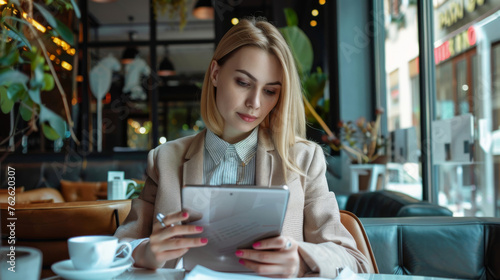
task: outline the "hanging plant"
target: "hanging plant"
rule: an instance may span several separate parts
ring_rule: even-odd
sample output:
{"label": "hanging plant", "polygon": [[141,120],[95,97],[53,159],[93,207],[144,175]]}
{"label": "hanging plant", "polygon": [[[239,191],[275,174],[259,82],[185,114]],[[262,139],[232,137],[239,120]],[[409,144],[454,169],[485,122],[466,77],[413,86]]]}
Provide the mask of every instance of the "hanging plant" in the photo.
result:
{"label": "hanging plant", "polygon": [[[19,134],[28,135],[41,128],[45,137],[51,140],[56,140],[65,136],[67,129],[71,134],[72,138],[79,144],[72,128],[73,124],[65,92],[58,78],[56,71],[49,58],[43,39],[54,37],[61,38],[69,44],[74,45],[73,33],[69,28],[56,18],[44,7],[48,6],[58,11],[65,11],[74,9],[76,16],[81,16],[74,0],[45,0],[46,6],[36,3],[31,0],[22,1],[16,0],[10,0],[5,4],[0,6],[1,17],[0,22],[0,95],[1,112],[8,114],[13,110],[15,103],[19,104],[18,114],[15,120],[15,128],[21,119],[27,122],[27,127],[20,131],[13,131],[7,138],[0,141],[0,145],[4,144],[11,138]],[[63,103],[65,116],[61,117],[46,106],[42,101],[41,94],[55,88],[59,91]],[[42,28],[33,19],[34,11],[41,15],[48,25],[43,33],[35,28]]]}
{"label": "hanging plant", "polygon": [[180,28],[182,31],[187,22],[187,0],[153,0],[154,7],[154,11],[157,12],[159,11],[161,15],[167,13],[170,18],[174,18],[176,14],[179,15],[180,21]]}

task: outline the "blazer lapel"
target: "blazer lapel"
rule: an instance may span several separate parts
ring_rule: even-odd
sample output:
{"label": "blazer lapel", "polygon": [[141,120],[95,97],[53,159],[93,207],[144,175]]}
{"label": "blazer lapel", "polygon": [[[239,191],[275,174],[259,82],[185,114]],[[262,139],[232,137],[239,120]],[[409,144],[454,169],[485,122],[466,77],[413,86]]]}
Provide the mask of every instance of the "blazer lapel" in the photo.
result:
{"label": "blazer lapel", "polygon": [[186,160],[183,165],[183,185],[198,185],[203,183],[203,165],[204,143],[206,131],[198,133],[191,144],[186,154]]}
{"label": "blazer lapel", "polygon": [[258,141],[258,145],[256,157],[256,186],[271,186],[273,170],[280,167],[274,166],[276,165],[276,161],[272,152],[274,151],[274,146],[271,141],[267,133],[264,129],[259,129]]}
{"label": "blazer lapel", "polygon": [[288,172],[287,179],[283,173],[281,159],[278,155],[267,131],[260,129],[259,132],[259,136],[257,153],[256,164],[256,186],[275,186],[285,184],[289,184],[300,177],[296,172]]}

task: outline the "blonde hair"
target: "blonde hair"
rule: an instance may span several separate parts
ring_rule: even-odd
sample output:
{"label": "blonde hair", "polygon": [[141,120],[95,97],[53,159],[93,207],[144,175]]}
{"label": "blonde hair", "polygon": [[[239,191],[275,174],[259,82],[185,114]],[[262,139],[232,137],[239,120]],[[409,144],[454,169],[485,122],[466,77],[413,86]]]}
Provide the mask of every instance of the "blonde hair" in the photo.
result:
{"label": "blonde hair", "polygon": [[[290,147],[299,141],[305,141],[306,122],[300,81],[292,54],[285,40],[277,28],[265,20],[252,18],[242,20],[225,34],[219,43],[212,58],[221,66],[238,50],[247,46],[257,47],[274,55],[280,63],[283,73],[281,92],[277,104],[260,126],[268,131],[276,150],[282,159],[283,164],[282,168],[285,176],[289,170],[304,174],[293,160]],[[210,76],[210,66],[208,67],[203,84],[201,99],[201,115],[208,129],[220,136],[224,127],[224,120],[217,109],[215,98],[215,89]]]}

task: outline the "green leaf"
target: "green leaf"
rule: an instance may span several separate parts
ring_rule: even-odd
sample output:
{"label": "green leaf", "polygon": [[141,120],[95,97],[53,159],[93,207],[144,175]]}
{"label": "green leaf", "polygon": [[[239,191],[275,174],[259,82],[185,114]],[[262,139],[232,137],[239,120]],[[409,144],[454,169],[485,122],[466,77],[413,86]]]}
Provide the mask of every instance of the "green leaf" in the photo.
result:
{"label": "green leaf", "polygon": [[28,59],[26,60],[30,62],[31,64],[32,62],[32,61],[36,59],[36,54],[37,56],[36,50],[36,46],[32,46],[34,47],[30,50],[32,51],[22,52],[22,56]]}
{"label": "green leaf", "polygon": [[74,45],[74,37],[73,33],[70,28],[69,28],[63,23],[57,19],[56,20],[58,24],[57,28],[55,28],[57,32],[61,37],[61,38],[69,44],[72,45]]}
{"label": "green leaf", "polygon": [[40,69],[43,73],[43,68],[45,64],[45,60],[41,53],[35,53],[35,55],[31,60],[31,70],[35,72],[35,75],[37,70],[40,71]]}
{"label": "green leaf", "polygon": [[71,3],[73,7],[75,14],[77,18],[81,18],[81,15],[78,4],[74,1],[76,0],[71,0]]}
{"label": "green leaf", "polygon": [[27,47],[30,49],[32,48],[31,45],[24,35],[11,25],[5,22],[3,24],[9,28],[9,30],[7,30],[7,35],[17,42],[19,42],[19,46],[18,47],[26,46]]}
{"label": "green leaf", "polygon": [[26,89],[26,85],[17,83],[13,84],[11,84],[7,89],[8,98],[14,102],[16,102],[22,95]]}
{"label": "green leaf", "polygon": [[50,26],[51,25],[53,28],[57,28],[58,23],[57,23],[56,19],[52,16],[52,14],[41,5],[37,3],[33,2],[34,5],[46,20]]}
{"label": "green leaf", "polygon": [[61,137],[53,128],[48,125],[44,123],[43,125],[42,123],[42,130],[46,138],[47,138],[50,140],[54,141],[60,138]]}
{"label": "green leaf", "polygon": [[297,69],[302,80],[303,75],[310,72],[311,67],[313,62],[313,51],[311,42],[307,36],[298,26],[288,27],[280,28],[281,33],[288,44],[297,65]]}
{"label": "green leaf", "polygon": [[51,74],[45,73],[44,73],[43,77],[44,83],[44,87],[41,89],[44,91],[51,91],[54,87],[54,79]]}
{"label": "green leaf", "polygon": [[294,26],[298,26],[298,18],[296,12],[291,8],[285,8],[284,11],[285,17],[287,22],[287,26],[290,27]]}
{"label": "green leaf", "polygon": [[30,88],[28,91],[29,96],[33,102],[34,102],[39,105],[41,105],[40,88]]}
{"label": "green leaf", "polygon": [[29,79],[26,75],[19,71],[11,69],[7,70],[7,71],[0,74],[0,85],[4,85],[9,86],[16,83],[23,84],[27,84]]}
{"label": "green leaf", "polygon": [[3,66],[11,66],[19,62],[19,51],[15,48],[13,46],[13,44],[8,47],[6,51],[7,53],[5,56],[0,58],[0,65]]}
{"label": "green leaf", "polygon": [[315,107],[320,99],[324,97],[324,89],[326,85],[327,75],[323,73],[320,67],[318,67],[317,72],[311,74],[307,76],[304,80],[303,86],[304,90],[308,93],[308,98],[310,103]]}
{"label": "green leaf", "polygon": [[43,69],[43,64],[38,64],[36,68],[34,70],[34,77],[32,77],[32,81],[33,79],[35,80],[35,84],[32,86],[43,87],[44,83],[44,75],[45,73]]}
{"label": "green leaf", "polygon": [[8,98],[7,90],[5,87],[1,86],[0,87],[0,103],[1,111],[5,114],[9,113],[12,109],[14,104],[14,102]]}
{"label": "green leaf", "polygon": [[0,19],[0,22],[3,22],[4,21],[6,17],[10,16],[11,12],[11,10],[9,9],[3,9],[2,14],[2,19]]}
{"label": "green leaf", "polygon": [[[57,135],[58,136],[54,139],[49,137],[44,128],[44,134],[51,140],[55,140],[59,138],[60,137],[65,135],[66,128],[66,124],[64,120],[58,115],[46,107],[44,106],[40,106],[41,111],[40,112],[40,122],[44,124],[45,125],[48,121],[48,125],[54,130]],[[54,134],[49,134],[50,136],[54,136]]]}
{"label": "green leaf", "polygon": [[23,120],[28,121],[31,119],[33,112],[33,104],[34,104],[32,100],[28,98],[26,98],[21,104],[19,108],[20,109],[20,113]]}

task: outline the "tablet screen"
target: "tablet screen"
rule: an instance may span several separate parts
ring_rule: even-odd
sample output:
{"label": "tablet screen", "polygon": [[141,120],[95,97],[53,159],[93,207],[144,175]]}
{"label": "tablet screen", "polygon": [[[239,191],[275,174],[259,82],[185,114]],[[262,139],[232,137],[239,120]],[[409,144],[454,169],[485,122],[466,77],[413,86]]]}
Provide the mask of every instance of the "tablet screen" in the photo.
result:
{"label": "tablet screen", "polygon": [[288,201],[289,192],[287,186],[266,187],[244,186],[187,186],[182,189],[182,208],[190,213],[189,224],[204,226],[204,233],[195,236],[208,237],[208,244],[202,247],[192,248],[184,256],[184,268],[189,271],[198,264],[214,270],[221,271],[241,272],[248,271],[244,266],[238,263],[238,258],[234,255],[237,249],[250,248],[253,243],[259,240],[280,235]]}

